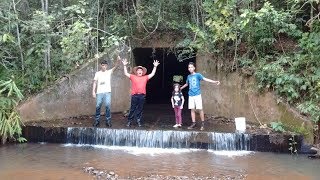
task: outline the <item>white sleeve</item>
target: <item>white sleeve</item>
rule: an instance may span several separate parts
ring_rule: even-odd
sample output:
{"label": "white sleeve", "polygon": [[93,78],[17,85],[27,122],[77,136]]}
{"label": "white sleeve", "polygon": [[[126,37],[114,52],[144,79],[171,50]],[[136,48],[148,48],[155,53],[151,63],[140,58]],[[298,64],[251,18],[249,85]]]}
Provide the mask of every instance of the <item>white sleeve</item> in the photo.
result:
{"label": "white sleeve", "polygon": [[98,78],[99,74],[100,73],[96,72],[94,77],[94,81],[95,79],[97,82]]}
{"label": "white sleeve", "polygon": [[112,75],[113,71],[112,70],[108,70],[109,75]]}

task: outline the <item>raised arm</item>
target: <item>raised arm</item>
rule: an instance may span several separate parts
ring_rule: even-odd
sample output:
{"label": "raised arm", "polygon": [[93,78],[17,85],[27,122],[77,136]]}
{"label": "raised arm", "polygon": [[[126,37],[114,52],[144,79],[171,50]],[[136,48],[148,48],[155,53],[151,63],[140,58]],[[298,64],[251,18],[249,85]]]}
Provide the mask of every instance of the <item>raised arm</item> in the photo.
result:
{"label": "raised arm", "polygon": [[217,85],[221,84],[220,83],[220,81],[215,81],[204,77],[203,80],[208,82],[213,83]]}
{"label": "raised arm", "polygon": [[158,65],[160,64],[158,60],[154,60],[153,64],[154,66],[152,72],[148,75],[148,79],[150,79],[155,75],[156,71]]}
{"label": "raised arm", "polygon": [[119,65],[119,63],[121,60],[120,56],[118,56],[114,66],[111,70],[113,72]]}
{"label": "raised arm", "polygon": [[130,78],[130,75],[127,70],[127,66],[128,62],[127,59],[123,59],[122,63],[123,63],[124,68],[124,72],[125,76],[128,76],[126,77]]}

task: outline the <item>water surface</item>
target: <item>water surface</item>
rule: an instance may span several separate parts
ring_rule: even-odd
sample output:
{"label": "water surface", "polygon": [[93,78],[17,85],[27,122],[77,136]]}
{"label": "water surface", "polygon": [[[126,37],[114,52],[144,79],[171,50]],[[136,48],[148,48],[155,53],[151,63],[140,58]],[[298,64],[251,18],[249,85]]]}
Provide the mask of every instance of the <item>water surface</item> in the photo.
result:
{"label": "water surface", "polygon": [[145,177],[149,175],[159,174],[165,176],[185,176],[192,177],[197,176],[222,177],[226,175],[233,177],[239,177],[244,174],[248,179],[319,179],[320,175],[320,161],[316,160],[310,160],[305,156],[301,155],[297,156],[293,156],[285,154],[281,154],[254,152],[242,151],[241,153],[232,151],[231,152],[189,149],[166,149],[106,146],[95,146],[48,144],[39,144],[25,143],[27,144],[9,145],[0,147],[0,179],[94,179],[94,177],[83,172],[83,167],[87,167],[91,166],[97,169],[111,171],[115,171],[122,178],[133,177]]}

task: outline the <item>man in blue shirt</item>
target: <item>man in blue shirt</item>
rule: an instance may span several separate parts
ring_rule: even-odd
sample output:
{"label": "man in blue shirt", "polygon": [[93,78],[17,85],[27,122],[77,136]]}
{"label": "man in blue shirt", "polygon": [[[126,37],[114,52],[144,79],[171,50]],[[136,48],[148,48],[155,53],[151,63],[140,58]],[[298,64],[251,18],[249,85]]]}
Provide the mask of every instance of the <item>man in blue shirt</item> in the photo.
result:
{"label": "man in blue shirt", "polygon": [[201,121],[202,121],[200,130],[204,130],[204,114],[202,104],[200,81],[202,80],[213,83],[217,85],[221,84],[220,83],[219,81],[215,81],[204,77],[202,74],[198,73],[195,72],[195,64],[191,61],[188,65],[188,69],[190,73],[187,78],[186,84],[185,84],[180,88],[183,89],[188,86],[189,86],[189,91],[188,93],[189,97],[188,108],[191,109],[191,116],[192,122],[191,126],[188,127],[188,129],[192,129],[196,126],[195,115],[195,110],[199,110]]}

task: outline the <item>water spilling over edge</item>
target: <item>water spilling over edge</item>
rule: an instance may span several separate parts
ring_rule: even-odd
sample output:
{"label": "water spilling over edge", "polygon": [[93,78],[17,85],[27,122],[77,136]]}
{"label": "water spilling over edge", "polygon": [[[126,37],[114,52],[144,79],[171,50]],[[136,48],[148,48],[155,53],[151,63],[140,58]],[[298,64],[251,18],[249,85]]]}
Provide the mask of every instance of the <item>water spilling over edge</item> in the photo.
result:
{"label": "water spilling over edge", "polygon": [[69,127],[67,133],[67,143],[71,144],[115,146],[137,147],[144,148],[174,148],[178,149],[187,148],[197,148],[199,144],[207,149],[216,150],[234,151],[243,150],[250,151],[250,135],[246,134],[232,133],[201,132],[193,131],[183,131],[161,130],[152,130],[120,129],[95,128],[81,127]]}

